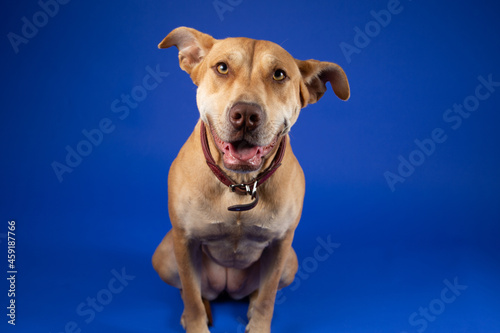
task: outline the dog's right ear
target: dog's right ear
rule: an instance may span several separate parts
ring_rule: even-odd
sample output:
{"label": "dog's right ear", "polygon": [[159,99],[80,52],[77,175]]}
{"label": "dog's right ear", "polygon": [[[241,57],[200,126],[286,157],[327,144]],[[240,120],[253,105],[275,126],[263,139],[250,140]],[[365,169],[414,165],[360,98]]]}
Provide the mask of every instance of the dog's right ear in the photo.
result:
{"label": "dog's right ear", "polygon": [[216,41],[212,36],[200,32],[194,29],[185,27],[179,27],[169,33],[158,46],[159,49],[168,48],[175,45],[179,51],[179,59],[180,67],[189,74],[191,75],[194,69],[201,61],[210,50]]}

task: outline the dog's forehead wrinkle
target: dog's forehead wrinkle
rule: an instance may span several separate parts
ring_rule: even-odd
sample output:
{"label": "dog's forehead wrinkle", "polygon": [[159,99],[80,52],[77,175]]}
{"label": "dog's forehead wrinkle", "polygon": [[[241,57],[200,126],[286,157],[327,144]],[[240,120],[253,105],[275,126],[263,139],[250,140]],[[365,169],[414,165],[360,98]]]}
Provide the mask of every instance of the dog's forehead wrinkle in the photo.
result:
{"label": "dog's forehead wrinkle", "polygon": [[259,52],[265,54],[270,54],[274,56],[278,59],[281,59],[286,61],[293,60],[293,58],[288,51],[287,51],[279,45],[275,43],[268,41],[259,41],[258,46],[257,48],[256,46],[256,52]]}
{"label": "dog's forehead wrinkle", "polygon": [[229,55],[230,54],[240,55],[249,54],[253,54],[255,47],[255,41],[251,39],[245,38],[229,38],[222,40],[218,43],[212,48],[211,53],[220,55],[223,54]]}
{"label": "dog's forehead wrinkle", "polygon": [[265,53],[262,55],[262,59],[272,66],[276,65],[280,65],[283,64],[283,61],[275,55],[270,53]]}
{"label": "dog's forehead wrinkle", "polygon": [[243,61],[244,57],[244,52],[238,49],[234,49],[234,50],[227,51],[216,55],[215,61],[226,61],[240,65]]}

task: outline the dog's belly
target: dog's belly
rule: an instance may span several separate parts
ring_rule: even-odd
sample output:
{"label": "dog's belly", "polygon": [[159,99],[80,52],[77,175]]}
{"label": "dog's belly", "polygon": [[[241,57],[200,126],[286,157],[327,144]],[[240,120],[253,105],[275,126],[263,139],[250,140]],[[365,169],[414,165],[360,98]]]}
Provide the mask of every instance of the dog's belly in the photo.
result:
{"label": "dog's belly", "polygon": [[208,284],[202,286],[202,293],[205,298],[211,300],[216,298],[222,291],[226,291],[232,298],[239,299],[248,295],[256,289],[258,284],[259,261],[265,249],[269,244],[269,240],[249,240],[248,236],[230,235],[232,236],[202,242],[202,247],[204,262],[202,276],[206,277]]}
{"label": "dog's belly", "polygon": [[263,251],[269,244],[275,236],[273,232],[269,229],[255,226],[244,226],[235,224],[219,222],[221,223],[213,223],[205,228],[197,237],[201,242],[203,250],[209,258],[219,265],[228,268],[245,269],[258,260],[261,256]]}
{"label": "dog's belly", "polygon": [[215,263],[226,268],[245,269],[254,263],[259,260],[265,248],[280,234],[274,230],[265,227],[253,225],[249,225],[227,222],[217,222],[206,225],[195,233],[194,238],[201,242],[203,252]]}
{"label": "dog's belly", "polygon": [[[201,274],[202,294],[205,299],[213,300],[223,291],[227,292],[233,298],[237,299],[247,296],[257,289],[261,278],[261,264],[275,243],[284,238],[291,225],[296,221],[296,217],[300,212],[300,203],[290,202],[286,205],[268,207],[265,202],[262,197],[259,206],[243,215],[216,209],[208,210],[186,210],[179,214],[185,217],[187,237],[200,245],[202,252],[202,269]],[[217,204],[202,202],[195,205],[203,207],[216,207]],[[227,206],[223,205],[222,209],[227,210]],[[235,195],[228,191],[229,195]],[[192,202],[190,206],[195,206]]]}

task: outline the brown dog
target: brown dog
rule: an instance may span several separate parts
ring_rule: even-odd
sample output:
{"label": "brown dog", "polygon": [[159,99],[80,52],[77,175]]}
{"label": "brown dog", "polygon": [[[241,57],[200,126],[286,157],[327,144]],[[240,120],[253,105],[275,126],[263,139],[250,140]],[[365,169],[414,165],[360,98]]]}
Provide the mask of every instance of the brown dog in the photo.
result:
{"label": "brown dog", "polygon": [[276,292],[292,282],[298,267],[297,257],[292,247],[294,232],[300,219],[305,189],[303,172],[290,146],[288,134],[303,107],[319,100],[326,90],[326,82],[330,82],[336,95],[343,100],[348,100],[350,93],[348,81],[343,70],[337,64],[313,60],[301,61],[294,58],[277,44],[267,41],[244,38],[230,38],[219,40],[191,28],[181,27],[174,30],[159,44],[159,48],[168,48],[175,45],[179,51],[180,67],[189,74],[197,87],[197,103],[201,118],[171,166],[168,181],[169,211],[172,227],[153,254],[153,266],[165,282],[181,290],[184,307],[181,323],[188,333],[206,333],[211,316],[208,302],[224,292],[236,299],[250,296],[247,332],[256,333],[270,332]]}

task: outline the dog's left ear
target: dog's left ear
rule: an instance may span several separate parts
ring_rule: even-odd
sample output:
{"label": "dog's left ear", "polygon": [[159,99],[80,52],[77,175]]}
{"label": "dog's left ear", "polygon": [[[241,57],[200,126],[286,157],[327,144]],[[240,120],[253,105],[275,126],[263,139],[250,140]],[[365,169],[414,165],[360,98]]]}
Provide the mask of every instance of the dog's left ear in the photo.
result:
{"label": "dog's left ear", "polygon": [[168,48],[175,45],[179,51],[179,59],[180,67],[190,75],[193,77],[193,72],[196,67],[210,50],[216,41],[213,37],[191,28],[183,27],[179,27],[169,33],[158,46],[158,48]]}
{"label": "dog's left ear", "polygon": [[300,88],[300,92],[302,108],[308,105],[317,102],[324,94],[327,89],[326,82],[330,82],[334,92],[339,98],[345,101],[349,99],[350,95],[350,90],[348,80],[346,74],[340,66],[334,63],[317,61],[312,59],[303,61],[295,59],[296,62],[302,75],[302,80]]}

